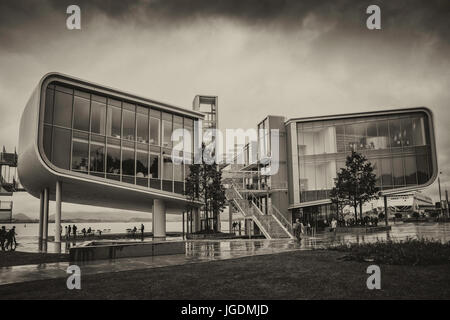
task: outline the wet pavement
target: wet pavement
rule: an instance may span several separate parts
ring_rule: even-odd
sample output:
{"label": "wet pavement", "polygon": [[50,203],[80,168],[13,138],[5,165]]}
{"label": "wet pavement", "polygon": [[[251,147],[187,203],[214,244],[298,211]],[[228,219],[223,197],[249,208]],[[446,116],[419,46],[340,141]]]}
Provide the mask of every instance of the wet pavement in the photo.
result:
{"label": "wet pavement", "polygon": [[[440,223],[399,223],[391,225],[393,230],[369,234],[340,233],[336,234],[328,232],[305,237],[301,242],[294,240],[241,240],[192,240],[186,242],[186,254],[178,255],[118,259],[97,261],[79,264],[82,275],[95,274],[153,268],[238,258],[266,254],[271,254],[299,250],[322,249],[340,243],[351,243],[374,242],[378,240],[404,240],[408,238],[423,238],[439,240],[445,242],[450,241],[450,224]],[[56,278],[64,278],[68,276],[66,272],[69,262],[63,263],[50,263],[0,268],[0,285],[37,280]],[[19,239],[20,244],[17,250],[31,252],[36,252],[38,244],[34,238],[28,239]],[[57,252],[58,248],[54,243],[48,243],[48,252]],[[68,252],[66,246],[61,252]],[[171,240],[180,240],[180,238],[171,238]]]}
{"label": "wet pavement", "polygon": [[[216,241],[202,241],[195,240],[186,242],[186,254],[162,256],[131,258],[124,258],[112,260],[103,260],[77,264],[81,269],[82,276],[103,273],[136,270],[163,267],[220,260],[232,259],[256,255],[278,253],[301,249],[301,245],[296,241],[292,240],[241,240]],[[6,267],[0,268],[0,285],[38,280],[69,277],[66,271],[69,265],[68,261],[60,263],[48,263],[32,265]]]}

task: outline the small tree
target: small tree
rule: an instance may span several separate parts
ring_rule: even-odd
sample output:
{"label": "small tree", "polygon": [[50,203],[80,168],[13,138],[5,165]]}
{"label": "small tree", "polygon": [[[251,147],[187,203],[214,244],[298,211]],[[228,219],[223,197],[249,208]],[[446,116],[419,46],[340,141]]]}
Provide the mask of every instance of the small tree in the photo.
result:
{"label": "small tree", "polygon": [[[194,202],[198,201],[203,202],[202,209],[205,213],[206,223],[206,230],[210,230],[209,222],[210,214],[215,222],[213,226],[214,231],[217,231],[217,223],[219,214],[223,211],[226,202],[225,193],[225,189],[222,183],[222,174],[215,162],[212,164],[207,164],[202,157],[201,164],[193,164],[189,166],[190,170],[189,174],[186,178],[186,189],[185,193],[192,202],[188,205],[188,209],[192,209],[195,205]],[[205,149],[205,145],[202,145],[202,154]]]}
{"label": "small tree", "polygon": [[346,167],[340,169],[335,180],[335,186],[331,191],[331,200],[335,203],[347,204],[353,206],[355,215],[355,221],[358,222],[357,208],[360,207],[360,219],[362,222],[362,205],[366,202],[377,198],[378,189],[376,186],[376,175],[373,173],[374,169],[372,165],[365,156],[357,152],[352,151],[351,155],[347,156],[346,161]]}

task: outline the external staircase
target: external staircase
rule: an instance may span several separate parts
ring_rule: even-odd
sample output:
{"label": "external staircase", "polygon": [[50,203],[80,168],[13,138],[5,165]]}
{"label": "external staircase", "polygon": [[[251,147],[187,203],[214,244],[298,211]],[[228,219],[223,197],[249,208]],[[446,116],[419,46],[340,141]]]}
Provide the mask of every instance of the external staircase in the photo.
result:
{"label": "external staircase", "polygon": [[246,218],[252,219],[256,224],[267,239],[272,239],[293,238],[292,231],[292,227],[285,221],[281,222],[280,219],[285,219],[273,205],[271,212],[274,214],[264,214],[255,203],[252,195],[244,197],[236,188],[232,183],[226,190],[226,197],[229,203],[231,204]]}

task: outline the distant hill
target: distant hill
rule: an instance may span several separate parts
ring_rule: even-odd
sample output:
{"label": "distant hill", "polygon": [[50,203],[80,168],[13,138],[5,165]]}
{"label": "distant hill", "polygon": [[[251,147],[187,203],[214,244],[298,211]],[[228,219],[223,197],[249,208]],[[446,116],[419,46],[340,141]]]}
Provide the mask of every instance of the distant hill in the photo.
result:
{"label": "distant hill", "polygon": [[[62,220],[69,222],[80,222],[84,221],[95,222],[129,222],[130,220],[135,221],[151,221],[151,215],[146,213],[133,213],[123,212],[125,213],[117,212],[62,212]],[[54,221],[54,215],[50,215],[49,221]]]}
{"label": "distant hill", "polygon": [[[62,220],[65,222],[152,222],[152,217],[151,213],[129,212],[113,212],[104,211],[100,212],[62,212]],[[182,219],[181,215],[177,215],[167,214],[167,221],[181,221]],[[54,223],[54,215],[49,215],[49,221]]]}
{"label": "distant hill", "polygon": [[33,219],[22,213],[16,213],[18,214],[13,214],[12,219],[15,222],[35,222],[39,221],[37,219]]}

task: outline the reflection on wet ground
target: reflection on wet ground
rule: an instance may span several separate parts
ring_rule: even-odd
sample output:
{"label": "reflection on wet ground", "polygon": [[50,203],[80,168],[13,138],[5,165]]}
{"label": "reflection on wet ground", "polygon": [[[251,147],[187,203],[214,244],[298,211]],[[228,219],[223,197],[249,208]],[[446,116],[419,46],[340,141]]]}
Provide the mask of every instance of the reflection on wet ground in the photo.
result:
{"label": "reflection on wet ground", "polygon": [[[320,233],[313,237],[306,237],[300,242],[293,240],[219,240],[213,241],[195,240],[186,242],[186,255],[161,256],[95,261],[79,265],[82,271],[82,275],[134,270],[169,266],[229,259],[265,254],[269,254],[299,250],[321,249],[338,243],[347,242],[355,243],[372,242],[379,240],[404,240],[408,238],[423,238],[439,240],[445,242],[450,241],[450,224],[424,223],[415,224],[411,223],[400,223],[392,226],[392,230],[388,232],[382,232],[371,234],[348,234]],[[50,263],[35,265],[17,266],[0,268],[0,285],[4,284],[37,280],[68,277],[66,270],[70,263]],[[23,251],[36,251],[37,245],[36,240],[24,241],[21,238],[18,250]],[[47,252],[57,252],[57,248],[54,243],[49,243]],[[181,239],[170,238],[175,241]]]}

